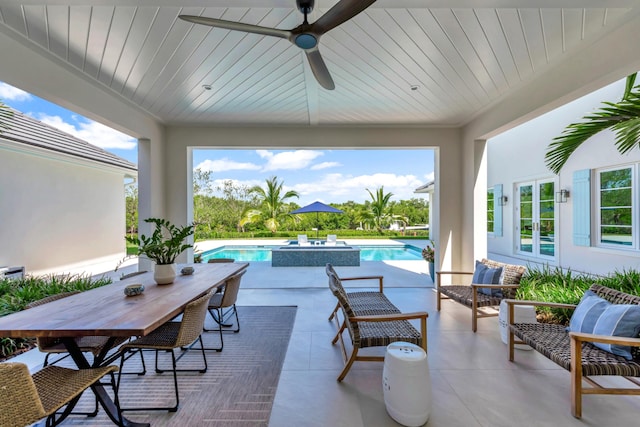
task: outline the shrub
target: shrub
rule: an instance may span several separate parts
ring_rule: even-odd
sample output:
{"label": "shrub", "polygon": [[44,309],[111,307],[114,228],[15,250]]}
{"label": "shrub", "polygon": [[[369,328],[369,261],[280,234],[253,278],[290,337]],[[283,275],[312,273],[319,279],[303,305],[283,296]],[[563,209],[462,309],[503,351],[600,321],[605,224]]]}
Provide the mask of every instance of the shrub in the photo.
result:
{"label": "shrub", "polygon": [[[22,310],[31,302],[56,294],[76,290],[83,291],[106,285],[111,283],[111,279],[105,278],[94,279],[87,275],[69,275],[28,276],[18,279],[0,279],[0,317]],[[0,355],[6,357],[21,349],[30,347],[33,340],[18,338],[0,338]]]}
{"label": "shrub", "polygon": [[[557,267],[552,269],[548,266],[540,267],[529,267],[522,279],[517,294],[517,299],[573,304],[577,304],[586,290],[595,283],[630,294],[640,295],[640,272],[633,270],[616,271],[607,276],[599,276],[587,274],[576,274],[570,270],[563,270]],[[568,324],[573,310],[538,307],[537,310],[540,320],[551,323]]]}

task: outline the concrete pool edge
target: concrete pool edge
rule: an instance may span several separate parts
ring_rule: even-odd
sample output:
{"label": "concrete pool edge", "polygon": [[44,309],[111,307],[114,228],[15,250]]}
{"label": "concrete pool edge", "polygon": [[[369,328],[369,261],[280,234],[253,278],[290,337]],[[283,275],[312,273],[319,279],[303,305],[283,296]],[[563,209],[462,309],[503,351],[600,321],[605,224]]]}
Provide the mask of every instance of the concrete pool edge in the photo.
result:
{"label": "concrete pool edge", "polygon": [[321,245],[303,246],[293,246],[289,245],[271,249],[272,258],[271,263],[272,267],[293,267],[316,266],[323,266],[329,263],[335,266],[360,266],[360,248],[349,246],[325,246]]}
{"label": "concrete pool edge", "polygon": [[[358,240],[356,244],[348,244],[344,240],[330,245],[322,243],[300,245],[292,241],[285,240],[285,245],[275,245],[273,240],[259,240],[243,241],[239,244],[238,240],[210,241],[196,245],[196,253],[200,258],[199,262],[222,258],[245,262],[258,261],[272,262],[272,254],[276,257],[273,266],[317,266],[324,265],[329,262],[335,265],[354,266],[359,265],[355,253],[347,253],[346,251],[358,252],[360,262],[371,261],[423,261],[422,250],[420,243],[413,240],[409,242],[377,239]],[[317,257],[326,259],[324,261],[315,261],[313,255],[303,251],[319,252]],[[290,254],[279,251],[292,251]],[[319,251],[328,251],[323,254]],[[345,256],[346,260],[340,258]]]}

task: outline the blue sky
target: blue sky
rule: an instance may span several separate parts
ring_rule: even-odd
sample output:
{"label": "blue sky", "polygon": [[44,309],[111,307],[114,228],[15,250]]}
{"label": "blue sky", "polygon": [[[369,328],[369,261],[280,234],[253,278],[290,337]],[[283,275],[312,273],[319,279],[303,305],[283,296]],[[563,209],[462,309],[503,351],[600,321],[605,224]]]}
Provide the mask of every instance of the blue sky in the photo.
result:
{"label": "blue sky", "polygon": [[[433,150],[194,150],[193,167],[212,171],[213,186],[225,180],[231,180],[244,186],[263,185],[266,179],[276,175],[283,182],[286,190],[296,190],[301,196],[295,201],[300,205],[305,205],[317,200],[327,203],[339,203],[351,200],[360,203],[370,199],[367,189],[373,192],[383,185],[385,192],[394,193],[393,200],[427,197],[413,194],[414,189],[433,179],[434,155]],[[135,139],[21,90],[0,82],[0,101],[24,113],[137,164],[137,145]]]}

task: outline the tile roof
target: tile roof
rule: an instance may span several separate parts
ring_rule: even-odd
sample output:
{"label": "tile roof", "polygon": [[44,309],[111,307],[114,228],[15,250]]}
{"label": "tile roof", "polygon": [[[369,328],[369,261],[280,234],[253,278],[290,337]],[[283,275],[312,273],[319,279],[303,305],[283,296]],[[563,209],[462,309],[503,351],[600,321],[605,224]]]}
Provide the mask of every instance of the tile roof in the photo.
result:
{"label": "tile roof", "polygon": [[118,167],[137,172],[137,165],[78,138],[26,115],[14,109],[10,109],[14,115],[7,120],[9,127],[0,133],[0,138],[27,145],[88,160]]}

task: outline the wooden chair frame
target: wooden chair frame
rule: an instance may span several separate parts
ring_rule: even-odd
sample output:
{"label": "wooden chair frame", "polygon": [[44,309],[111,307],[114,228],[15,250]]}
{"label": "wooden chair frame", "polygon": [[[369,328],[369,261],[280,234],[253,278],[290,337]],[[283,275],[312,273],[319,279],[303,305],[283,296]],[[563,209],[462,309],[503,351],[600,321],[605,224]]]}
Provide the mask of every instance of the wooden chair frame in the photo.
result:
{"label": "wooden chair frame", "polygon": [[[571,357],[571,413],[576,418],[582,418],[582,396],[586,394],[621,395],[640,395],[640,379],[633,377],[621,376],[638,387],[628,388],[606,387],[589,377],[583,375],[582,359],[583,343],[595,342],[636,347],[640,347],[640,338],[629,338],[573,332],[569,332]],[[513,362],[515,354],[514,350],[515,344],[528,344],[516,338],[513,327],[515,317],[514,306],[532,306],[567,309],[575,309],[577,305],[537,301],[517,300],[506,300],[508,311],[508,322],[509,326],[508,341],[509,361]],[[583,379],[590,387],[583,386]]]}
{"label": "wooden chair frame", "polygon": [[[510,293],[515,297],[515,292],[519,287],[519,278],[516,284],[476,284],[472,283],[468,285],[458,286],[442,285],[442,277],[447,276],[462,275],[473,276],[474,272],[464,271],[436,271],[436,278],[437,304],[437,311],[441,311],[441,301],[451,299],[470,308],[472,312],[472,331],[477,332],[478,318],[495,317],[499,316],[499,312],[495,308],[499,306],[502,299],[511,298]],[[458,299],[454,299],[447,295],[448,290],[457,288],[467,288],[471,293],[471,297],[470,301],[462,301]],[[483,258],[482,262],[491,267],[500,266],[520,269],[520,276],[524,275],[525,267],[511,264],[500,263]],[[478,288],[488,288],[506,291],[507,295],[503,297],[496,297],[478,293]]]}

